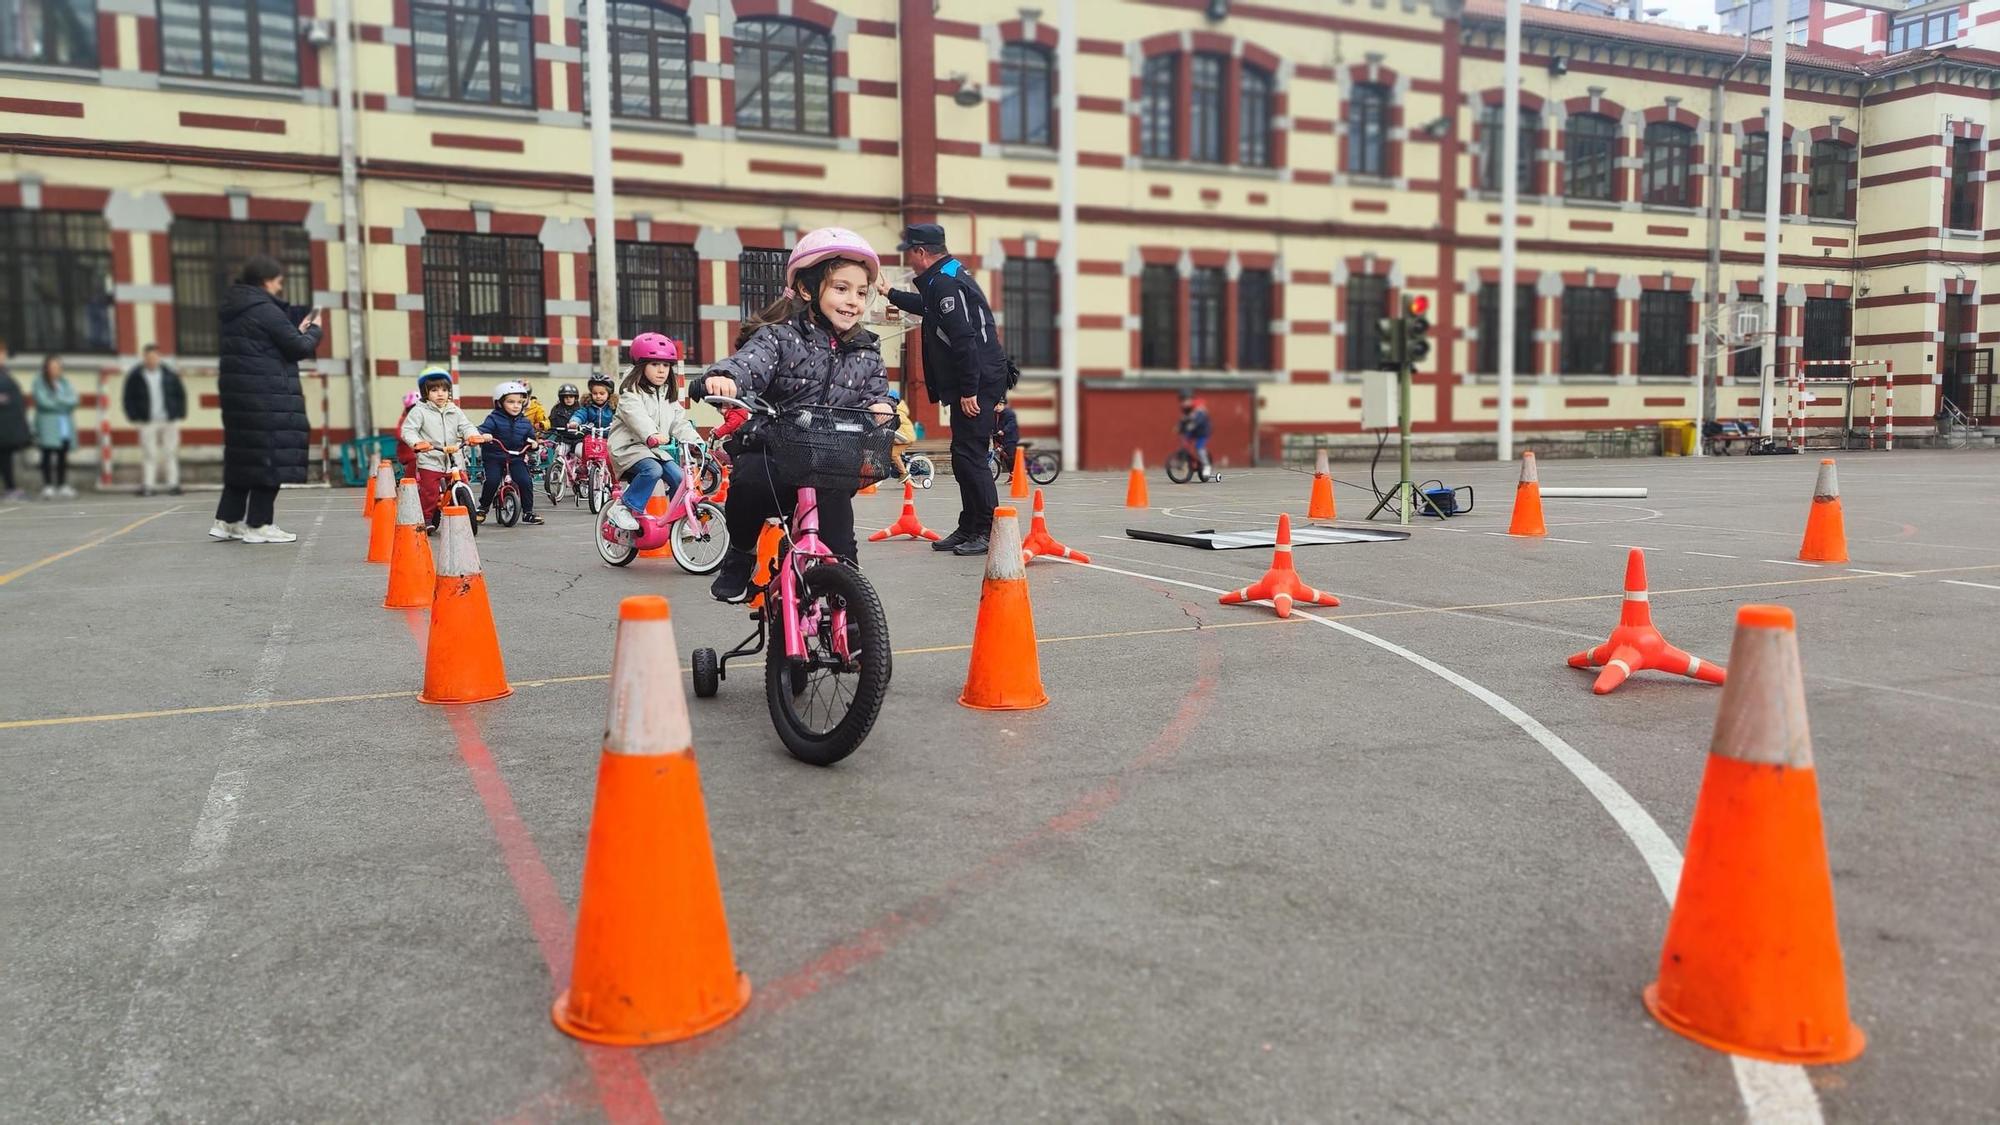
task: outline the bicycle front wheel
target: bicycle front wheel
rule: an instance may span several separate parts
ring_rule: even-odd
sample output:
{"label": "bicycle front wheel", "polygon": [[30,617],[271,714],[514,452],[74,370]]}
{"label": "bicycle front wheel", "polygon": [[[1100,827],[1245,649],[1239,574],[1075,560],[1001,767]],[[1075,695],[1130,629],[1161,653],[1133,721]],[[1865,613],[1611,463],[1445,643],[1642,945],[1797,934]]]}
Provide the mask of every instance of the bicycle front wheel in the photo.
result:
{"label": "bicycle front wheel", "polygon": [[1177,450],[1168,457],[1165,468],[1166,474],[1173,483],[1180,484],[1188,483],[1194,475],[1194,463],[1192,457],[1184,450]]}
{"label": "bicycle front wheel", "polygon": [[935,465],[927,455],[916,454],[905,457],[905,469],[910,480],[917,488],[927,490],[932,487],[935,477]]}
{"label": "bicycle front wheel", "polygon": [[589,508],[593,514],[600,514],[610,499],[609,474],[601,463],[594,462],[589,466],[587,487]]}
{"label": "bicycle front wheel", "polygon": [[517,491],[511,484],[502,488],[494,506],[499,523],[504,527],[513,527],[519,520],[521,513],[520,499]]}
{"label": "bicycle front wheel", "polygon": [[1026,470],[1029,476],[1036,484],[1045,485],[1052,483],[1059,476],[1061,469],[1060,457],[1056,453],[1046,452],[1038,452],[1030,455],[1027,459]]}
{"label": "bicycle front wheel", "polygon": [[708,501],[701,501],[693,512],[677,521],[671,531],[670,544],[673,556],[681,569],[694,574],[709,574],[719,567],[728,545],[728,539],[722,507]]}
{"label": "bicycle front wheel", "polygon": [[551,458],[544,472],[544,487],[551,504],[559,503],[563,497],[569,470],[567,461],[558,455]]}
{"label": "bicycle front wheel", "polygon": [[[453,483],[449,498],[449,504],[463,508],[470,515],[477,512],[478,508],[476,497],[471,488],[463,482]],[[467,519],[475,537],[481,526],[477,519]]]}
{"label": "bicycle front wheel", "polygon": [[[844,564],[825,562],[806,568],[799,584],[799,605],[778,605],[776,611],[795,615],[812,628],[802,629],[805,652],[798,658],[772,651],[765,661],[767,701],[779,737],[793,757],[812,765],[830,766],[850,755],[865,740],[878,716],[892,673],[887,621],[879,596],[864,576]],[[845,616],[845,638],[835,637],[835,616]],[[773,624],[773,636],[783,635]]]}

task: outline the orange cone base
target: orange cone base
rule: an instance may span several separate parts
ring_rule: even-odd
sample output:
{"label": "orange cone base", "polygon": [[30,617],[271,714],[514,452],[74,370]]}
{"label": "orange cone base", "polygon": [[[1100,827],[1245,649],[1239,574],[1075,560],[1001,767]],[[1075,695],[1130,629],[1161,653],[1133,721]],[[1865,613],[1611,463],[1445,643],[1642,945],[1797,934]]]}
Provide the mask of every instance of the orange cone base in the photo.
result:
{"label": "orange cone base", "polygon": [[1307,520],[1333,520],[1337,518],[1331,480],[1326,474],[1316,474],[1312,485],[1307,516]]}
{"label": "orange cone base", "polygon": [[392,555],[392,564],[384,607],[392,609],[425,608],[432,604],[436,583],[434,564],[427,537],[422,527],[398,525]]}
{"label": "orange cone base", "polygon": [[1532,481],[1523,483],[1517,487],[1517,495],[1508,531],[1509,536],[1541,537],[1547,534],[1538,484]]}
{"label": "orange cone base", "polygon": [[1039,557],[1057,557],[1080,563],[1090,563],[1090,557],[1083,552],[1074,550],[1055,540],[1047,531],[1045,523],[1039,516],[1035,521],[1030,534],[1023,543],[1023,562]]}
{"label": "orange cone base", "polygon": [[1219,605],[1242,604],[1267,600],[1272,602],[1279,618],[1288,618],[1294,604],[1301,604],[1332,607],[1342,604],[1334,594],[1318,591],[1300,581],[1296,572],[1289,569],[1275,567],[1254,585],[1220,596]]}
{"label": "orange cone base", "polygon": [[1800,561],[1826,563],[1843,563],[1849,561],[1844,530],[1844,518],[1838,497],[1830,499],[1814,498],[1799,556]]}
{"label": "orange cone base", "polygon": [[1658,982],[1645,986],[1643,1000],[1649,1012],[1667,1028],[1697,1043],[1723,1052],[1764,1061],[1787,1064],[1826,1065],[1845,1063],[1859,1057],[1866,1048],[1866,1034],[1857,1026],[1849,1024],[1845,1038],[1823,1052],[1795,1053],[1759,1049],[1734,1043],[1719,1037],[1703,1033],[1680,1018],[1660,1002]]}
{"label": "orange cone base", "polygon": [[391,562],[396,526],[396,502],[392,497],[377,500],[375,510],[370,513],[370,533],[366,561],[373,564],[387,564]]}
{"label": "orange cone base", "polygon": [[901,535],[905,535],[915,539],[934,541],[941,539],[941,535],[927,528],[922,524],[915,511],[913,502],[906,500],[902,513],[892,525],[872,533],[867,539],[871,542],[879,542]]}
{"label": "orange cone base", "polygon": [[1049,701],[1039,673],[1039,662],[1026,580],[984,580],[967,681],[958,703],[968,708],[987,710],[1026,710],[1044,707]]}
{"label": "orange cone base", "polygon": [[423,686],[417,698],[428,704],[466,704],[502,698],[512,694],[505,672],[483,575],[464,577],[439,577],[433,598]]}
{"label": "orange cone base", "polygon": [[1568,666],[1574,668],[1603,668],[1592,688],[1596,695],[1608,694],[1636,672],[1649,670],[1666,672],[1717,685],[1726,683],[1726,670],[1723,666],[1695,657],[1670,645],[1654,626],[1621,626],[1614,630],[1607,644],[1569,656]]}
{"label": "orange cone base", "polygon": [[1125,506],[1129,508],[1149,508],[1149,499],[1147,486],[1142,470],[1135,468],[1130,471]]}

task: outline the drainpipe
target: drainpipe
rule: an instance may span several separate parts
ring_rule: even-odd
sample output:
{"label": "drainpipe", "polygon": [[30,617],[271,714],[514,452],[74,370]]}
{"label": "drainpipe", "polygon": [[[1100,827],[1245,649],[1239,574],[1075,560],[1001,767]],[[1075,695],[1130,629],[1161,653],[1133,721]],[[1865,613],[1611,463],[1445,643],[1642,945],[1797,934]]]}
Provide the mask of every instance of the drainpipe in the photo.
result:
{"label": "drainpipe", "polygon": [[345,320],[350,383],[352,427],[356,438],[373,434],[369,371],[365,342],[365,310],[363,296],[363,253],[358,175],[357,123],[354,102],[356,96],[352,20],[353,0],[334,0],[335,95],[340,168]]}
{"label": "drainpipe", "polygon": [[[1715,324],[1728,303],[1721,291],[1722,160],[1723,115],[1727,82],[1751,52],[1751,36],[1746,30],[1743,51],[1721,74],[1711,92],[1710,123],[1710,192],[1707,243],[1708,252],[1706,285],[1714,315],[1704,318],[1705,322]],[[1715,417],[1715,399],[1710,388],[1720,389],[1723,352],[1710,349],[1704,336],[1695,414],[1698,427]],[[1702,443],[1698,438],[1694,455],[1701,456]],[[1767,138],[1767,177],[1769,173],[1769,147]]]}
{"label": "drainpipe", "polygon": [[1769,60],[1770,111],[1767,126],[1767,182],[1762,287],[1767,332],[1763,346],[1760,383],[1759,437],[1772,437],[1773,397],[1781,348],[1783,296],[1779,275],[1782,210],[1787,147],[1784,142],[1787,41],[1790,17],[1788,0],[1772,0],[1773,29]]}

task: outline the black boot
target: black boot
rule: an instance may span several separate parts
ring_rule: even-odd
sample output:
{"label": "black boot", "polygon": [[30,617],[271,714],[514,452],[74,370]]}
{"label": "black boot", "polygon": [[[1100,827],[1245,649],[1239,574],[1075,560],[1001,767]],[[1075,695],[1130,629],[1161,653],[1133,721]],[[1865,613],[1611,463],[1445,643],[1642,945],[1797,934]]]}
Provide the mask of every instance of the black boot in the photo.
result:
{"label": "black boot", "polygon": [[711,594],[714,599],[726,603],[733,604],[745,601],[748,596],[751,578],[755,563],[755,553],[738,550],[732,547],[727,549],[721,562],[717,576],[711,586]]}
{"label": "black boot", "polygon": [[942,538],[931,543],[931,550],[939,552],[951,551],[970,537],[968,532],[960,528]]}

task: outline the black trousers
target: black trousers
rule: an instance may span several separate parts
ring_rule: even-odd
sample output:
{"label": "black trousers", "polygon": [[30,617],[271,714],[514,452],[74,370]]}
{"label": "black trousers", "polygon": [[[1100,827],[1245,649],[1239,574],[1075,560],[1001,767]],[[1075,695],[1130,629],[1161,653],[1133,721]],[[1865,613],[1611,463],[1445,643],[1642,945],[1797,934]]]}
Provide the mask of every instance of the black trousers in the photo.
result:
{"label": "black trousers", "polygon": [[250,527],[263,527],[273,524],[275,501],[278,491],[276,487],[245,489],[225,484],[216,512],[216,519],[231,523],[240,522]]}
{"label": "black trousers", "polygon": [[[796,502],[796,486],[781,479],[773,481],[769,462],[763,453],[738,453],[733,467],[729,494],[723,508],[731,549],[752,553],[765,520],[774,516],[788,517]],[[852,561],[858,558],[851,493],[817,490],[819,535],[828,548],[841,557]]]}
{"label": "black trousers", "polygon": [[41,447],[40,471],[45,487],[63,487],[66,483],[69,445],[66,441],[61,447]]}
{"label": "black trousers", "polygon": [[977,417],[964,414],[957,399],[951,400],[949,417],[952,430],[951,464],[961,495],[961,511],[956,529],[969,535],[986,534],[991,526],[994,510],[999,503],[997,486],[990,469],[988,455],[992,445],[995,418],[994,403],[982,398],[979,403],[981,410]]}

